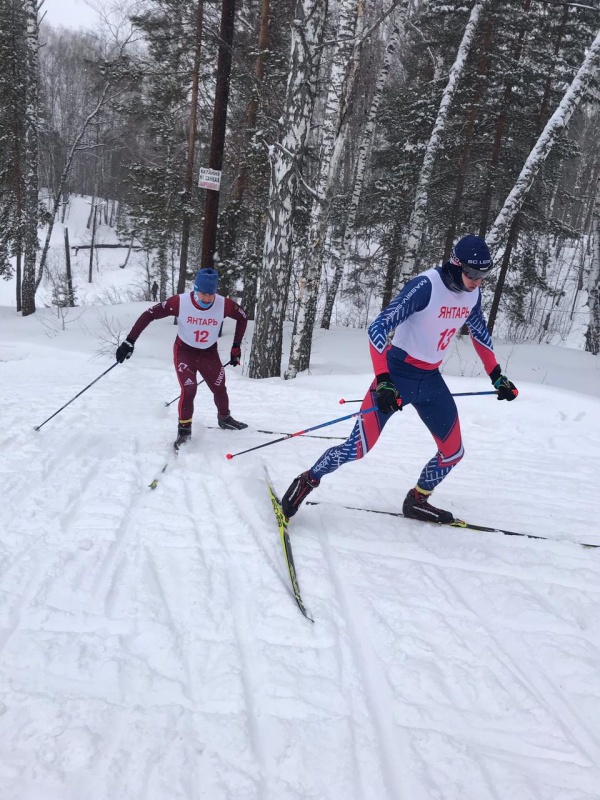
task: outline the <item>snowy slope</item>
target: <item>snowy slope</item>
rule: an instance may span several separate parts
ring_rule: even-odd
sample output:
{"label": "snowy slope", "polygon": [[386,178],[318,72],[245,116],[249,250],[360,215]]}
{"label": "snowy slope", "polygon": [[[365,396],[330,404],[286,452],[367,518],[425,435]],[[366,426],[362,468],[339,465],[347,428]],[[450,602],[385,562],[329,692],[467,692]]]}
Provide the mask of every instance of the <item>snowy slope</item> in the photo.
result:
{"label": "snowy slope", "polygon": [[[147,486],[166,461],[175,434],[177,385],[170,361],[174,330],[169,320],[154,322],[141,337],[131,361],[117,367],[38,432],[33,429],[114,362],[97,357],[103,309],[91,305],[63,331],[47,332],[51,309],[22,320],[9,308],[0,309],[0,792],[2,800],[562,800],[600,799],[600,551],[581,549],[574,541],[600,542],[596,521],[600,427],[598,360],[586,353],[543,347],[498,347],[522,393],[511,405],[485,396],[458,399],[467,457],[436,492],[437,503],[472,521],[548,536],[549,542],[441,529],[401,519],[345,510],[344,504],[395,511],[435,448],[412,408],[394,416],[374,453],[326,478],[312,496],[324,504],[303,507],[290,526],[301,589],[316,624],[302,618],[287,589],[276,528],[261,473],[267,463],[280,492],[333,441],[300,437],[228,461],[223,456],[276,438],[256,430],[294,431],[355,410],[337,400],[362,396],[370,378],[364,331],[318,331],[312,372],[293,381],[248,379],[239,369],[226,371],[233,413],[252,427],[242,432],[219,431],[208,390],[198,389],[193,445],[164,473],[155,492]],[[488,390],[467,343],[459,343],[447,372],[452,391]],[[146,303],[110,306],[110,314],[127,330]],[[318,431],[321,435],[344,436],[352,421]],[[226,358],[234,328],[228,327],[218,347]]]}
{"label": "snowy slope", "polygon": [[[148,303],[109,303],[143,295],[145,256],[136,253],[122,270],[126,250],[99,250],[89,284],[89,250],[72,256],[79,307],[63,316],[47,308],[23,320],[14,312],[14,283],[0,281],[0,800],[508,800],[598,800],[600,796],[600,626],[598,622],[600,551],[579,548],[577,540],[600,544],[596,518],[600,432],[600,361],[588,353],[556,347],[497,343],[498,359],[522,392],[516,403],[499,403],[491,396],[458,399],[467,456],[436,492],[436,502],[471,521],[547,536],[547,542],[435,528],[402,519],[346,510],[344,504],[395,511],[435,448],[412,408],[394,416],[374,453],[326,478],[290,526],[301,589],[316,624],[305,621],[291,598],[261,466],[268,465],[280,493],[335,440],[301,437],[228,460],[225,455],[273,440],[258,429],[292,432],[354,411],[337,400],[361,397],[372,376],[364,330],[316,331],[310,372],[293,381],[248,379],[243,369],[226,371],[233,413],[252,427],[242,432],[220,431],[209,391],[199,388],[192,447],[163,473],[156,491],[147,488],[169,457],[176,426],[176,405],[164,406],[179,393],[170,359],[174,330],[170,320],[155,321],[144,333],[131,360],[115,368],[36,433],[33,429],[114,363],[111,333],[126,332]],[[443,369],[455,392],[491,388],[468,342],[457,342]],[[67,220],[72,245],[89,243],[86,198],[73,198]],[[61,268],[63,225],[55,226],[49,266]],[[345,436],[353,423],[349,421],[316,432],[322,436]],[[234,327],[228,322],[218,348],[226,361]],[[114,230],[101,226],[98,241],[115,242]],[[52,288],[44,282],[37,300],[47,303]]]}

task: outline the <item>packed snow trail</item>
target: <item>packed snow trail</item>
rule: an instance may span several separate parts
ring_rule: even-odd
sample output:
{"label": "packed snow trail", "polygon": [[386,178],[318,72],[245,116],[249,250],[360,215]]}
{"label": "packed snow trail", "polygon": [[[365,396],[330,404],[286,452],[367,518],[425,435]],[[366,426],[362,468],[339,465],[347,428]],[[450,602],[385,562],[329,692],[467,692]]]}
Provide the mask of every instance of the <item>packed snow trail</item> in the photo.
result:
{"label": "packed snow trail", "polygon": [[[471,800],[596,800],[600,797],[600,555],[567,542],[517,540],[340,509],[347,502],[377,508],[397,509],[433,447],[415,413],[408,409],[391,421],[373,454],[332,474],[313,494],[323,505],[302,507],[289,526],[302,593],[316,624],[305,621],[292,599],[261,465],[267,464],[280,492],[319,456],[328,442],[297,438],[229,462],[224,454],[269,440],[255,429],[297,430],[339,414],[338,395],[364,390],[368,375],[253,381],[227,370],[233,413],[253,427],[241,432],[219,431],[209,393],[198,390],[193,441],[170,465],[153,492],[147,486],[169,455],[176,428],[176,410],[163,407],[176,389],[169,363],[137,353],[37,433],[32,428],[106,368],[106,360],[90,362],[81,347],[66,354],[45,342],[19,344],[2,363],[0,453],[0,797],[4,800]],[[510,407],[488,398],[464,400],[460,413],[468,456],[436,493],[436,502],[473,521],[564,539],[600,542],[596,527],[597,452],[600,446],[600,402],[591,397],[529,383]],[[481,388],[481,380],[454,378],[453,390]],[[331,429],[343,435],[353,421]]]}

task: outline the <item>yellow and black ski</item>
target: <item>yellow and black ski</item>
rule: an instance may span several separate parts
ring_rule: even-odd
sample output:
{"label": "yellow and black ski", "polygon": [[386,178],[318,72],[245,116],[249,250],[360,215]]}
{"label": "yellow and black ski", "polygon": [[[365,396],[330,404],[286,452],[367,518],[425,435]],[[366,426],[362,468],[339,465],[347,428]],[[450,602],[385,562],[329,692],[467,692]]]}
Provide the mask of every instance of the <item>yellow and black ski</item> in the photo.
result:
{"label": "yellow and black ski", "polygon": [[300,592],[288,530],[288,525],[289,521],[283,512],[280,501],[272,485],[267,472],[265,471],[265,475],[268,489],[271,501],[279,529],[282,546],[291,584],[292,593],[298,607],[305,618],[314,623],[314,621],[305,608]]}

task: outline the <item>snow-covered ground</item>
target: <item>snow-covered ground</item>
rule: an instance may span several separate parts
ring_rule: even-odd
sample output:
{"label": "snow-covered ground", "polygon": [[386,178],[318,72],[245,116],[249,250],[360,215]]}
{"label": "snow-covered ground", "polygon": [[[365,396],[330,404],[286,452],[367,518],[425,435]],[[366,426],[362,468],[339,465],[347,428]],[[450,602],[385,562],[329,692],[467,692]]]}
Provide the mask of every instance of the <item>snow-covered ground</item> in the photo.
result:
{"label": "snow-covered ground", "polygon": [[[491,800],[598,800],[600,796],[600,551],[583,549],[576,542],[600,543],[596,520],[600,440],[600,361],[588,353],[544,346],[498,344],[499,359],[521,391],[516,403],[498,402],[491,396],[458,398],[467,456],[435,493],[436,503],[471,521],[549,537],[541,541],[447,529],[387,516],[347,510],[344,505],[396,511],[435,447],[412,408],[395,415],[373,453],[327,477],[311,497],[323,504],[303,507],[289,526],[300,585],[315,625],[302,618],[288,590],[276,527],[261,469],[267,465],[280,492],[334,440],[298,437],[227,461],[224,456],[277,438],[258,430],[292,432],[356,410],[337,401],[361,397],[371,378],[365,331],[342,329],[317,332],[311,371],[295,380],[251,380],[239,369],[226,371],[232,412],[251,426],[242,432],[221,431],[208,390],[198,389],[193,444],[164,473],[155,492],[147,486],[168,459],[176,428],[176,405],[164,406],[179,393],[170,358],[174,332],[170,319],[155,322],[143,333],[131,360],[111,371],[38,432],[33,429],[115,362],[112,354],[101,355],[108,326],[126,331],[148,303],[88,305],[70,312],[66,327],[51,308],[22,320],[10,306],[9,284],[2,284],[0,322],[0,800]],[[468,342],[458,342],[444,371],[453,392],[490,389]],[[105,267],[105,283],[133,281],[132,272]],[[352,420],[318,431],[317,435],[345,436]],[[234,327],[229,322],[218,347],[226,360]]]}

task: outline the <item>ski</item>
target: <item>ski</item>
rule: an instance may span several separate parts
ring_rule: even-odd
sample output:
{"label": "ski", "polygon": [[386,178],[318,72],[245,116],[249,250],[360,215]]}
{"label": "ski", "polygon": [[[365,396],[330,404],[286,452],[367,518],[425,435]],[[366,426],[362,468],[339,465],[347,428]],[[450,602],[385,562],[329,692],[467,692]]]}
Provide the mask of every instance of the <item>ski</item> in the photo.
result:
{"label": "ski", "polygon": [[171,462],[167,461],[159,472],[149,485],[149,489],[153,489],[157,488],[161,475],[165,473],[168,467]]}
{"label": "ski", "polygon": [[[312,438],[334,440],[344,441],[348,438],[346,437],[330,436],[324,435],[306,434],[302,434],[303,438]],[[274,435],[290,436],[293,435],[287,432],[265,430],[257,429],[257,432]]]}
{"label": "ski", "polygon": [[[322,435],[306,434],[302,434],[303,438],[312,438],[345,441],[347,437],[330,436]],[[294,435],[287,432],[247,428],[255,432],[267,434],[272,435],[290,436]],[[206,426],[207,429],[219,429],[219,426]]]}
{"label": "ski", "polygon": [[292,594],[299,609],[305,618],[314,623],[314,619],[309,614],[306,609],[302,600],[296,572],[288,529],[288,521],[283,512],[280,501],[272,485],[266,469],[265,472],[266,481],[272,505],[278,525],[284,556],[291,583]]}
{"label": "ski", "polygon": [[[427,522],[426,524],[457,528],[469,530],[477,532],[494,533],[498,533],[507,536],[512,536],[554,542],[575,544],[587,549],[591,549],[600,548],[600,544],[593,544],[577,541],[561,539],[553,539],[549,537],[508,530],[503,528],[484,526],[458,519],[453,519],[455,520],[449,523]],[[307,501],[305,505],[322,505],[331,506],[353,510],[386,515],[396,517],[406,518],[401,512],[388,511],[343,505],[314,501]],[[407,517],[412,521],[418,522],[420,520],[413,520]]]}
{"label": "ski", "polygon": [[156,475],[155,477],[148,486],[152,490],[157,488],[159,482],[161,477],[167,470],[170,465],[177,459],[179,450],[173,450],[172,454],[167,460],[164,465]]}

